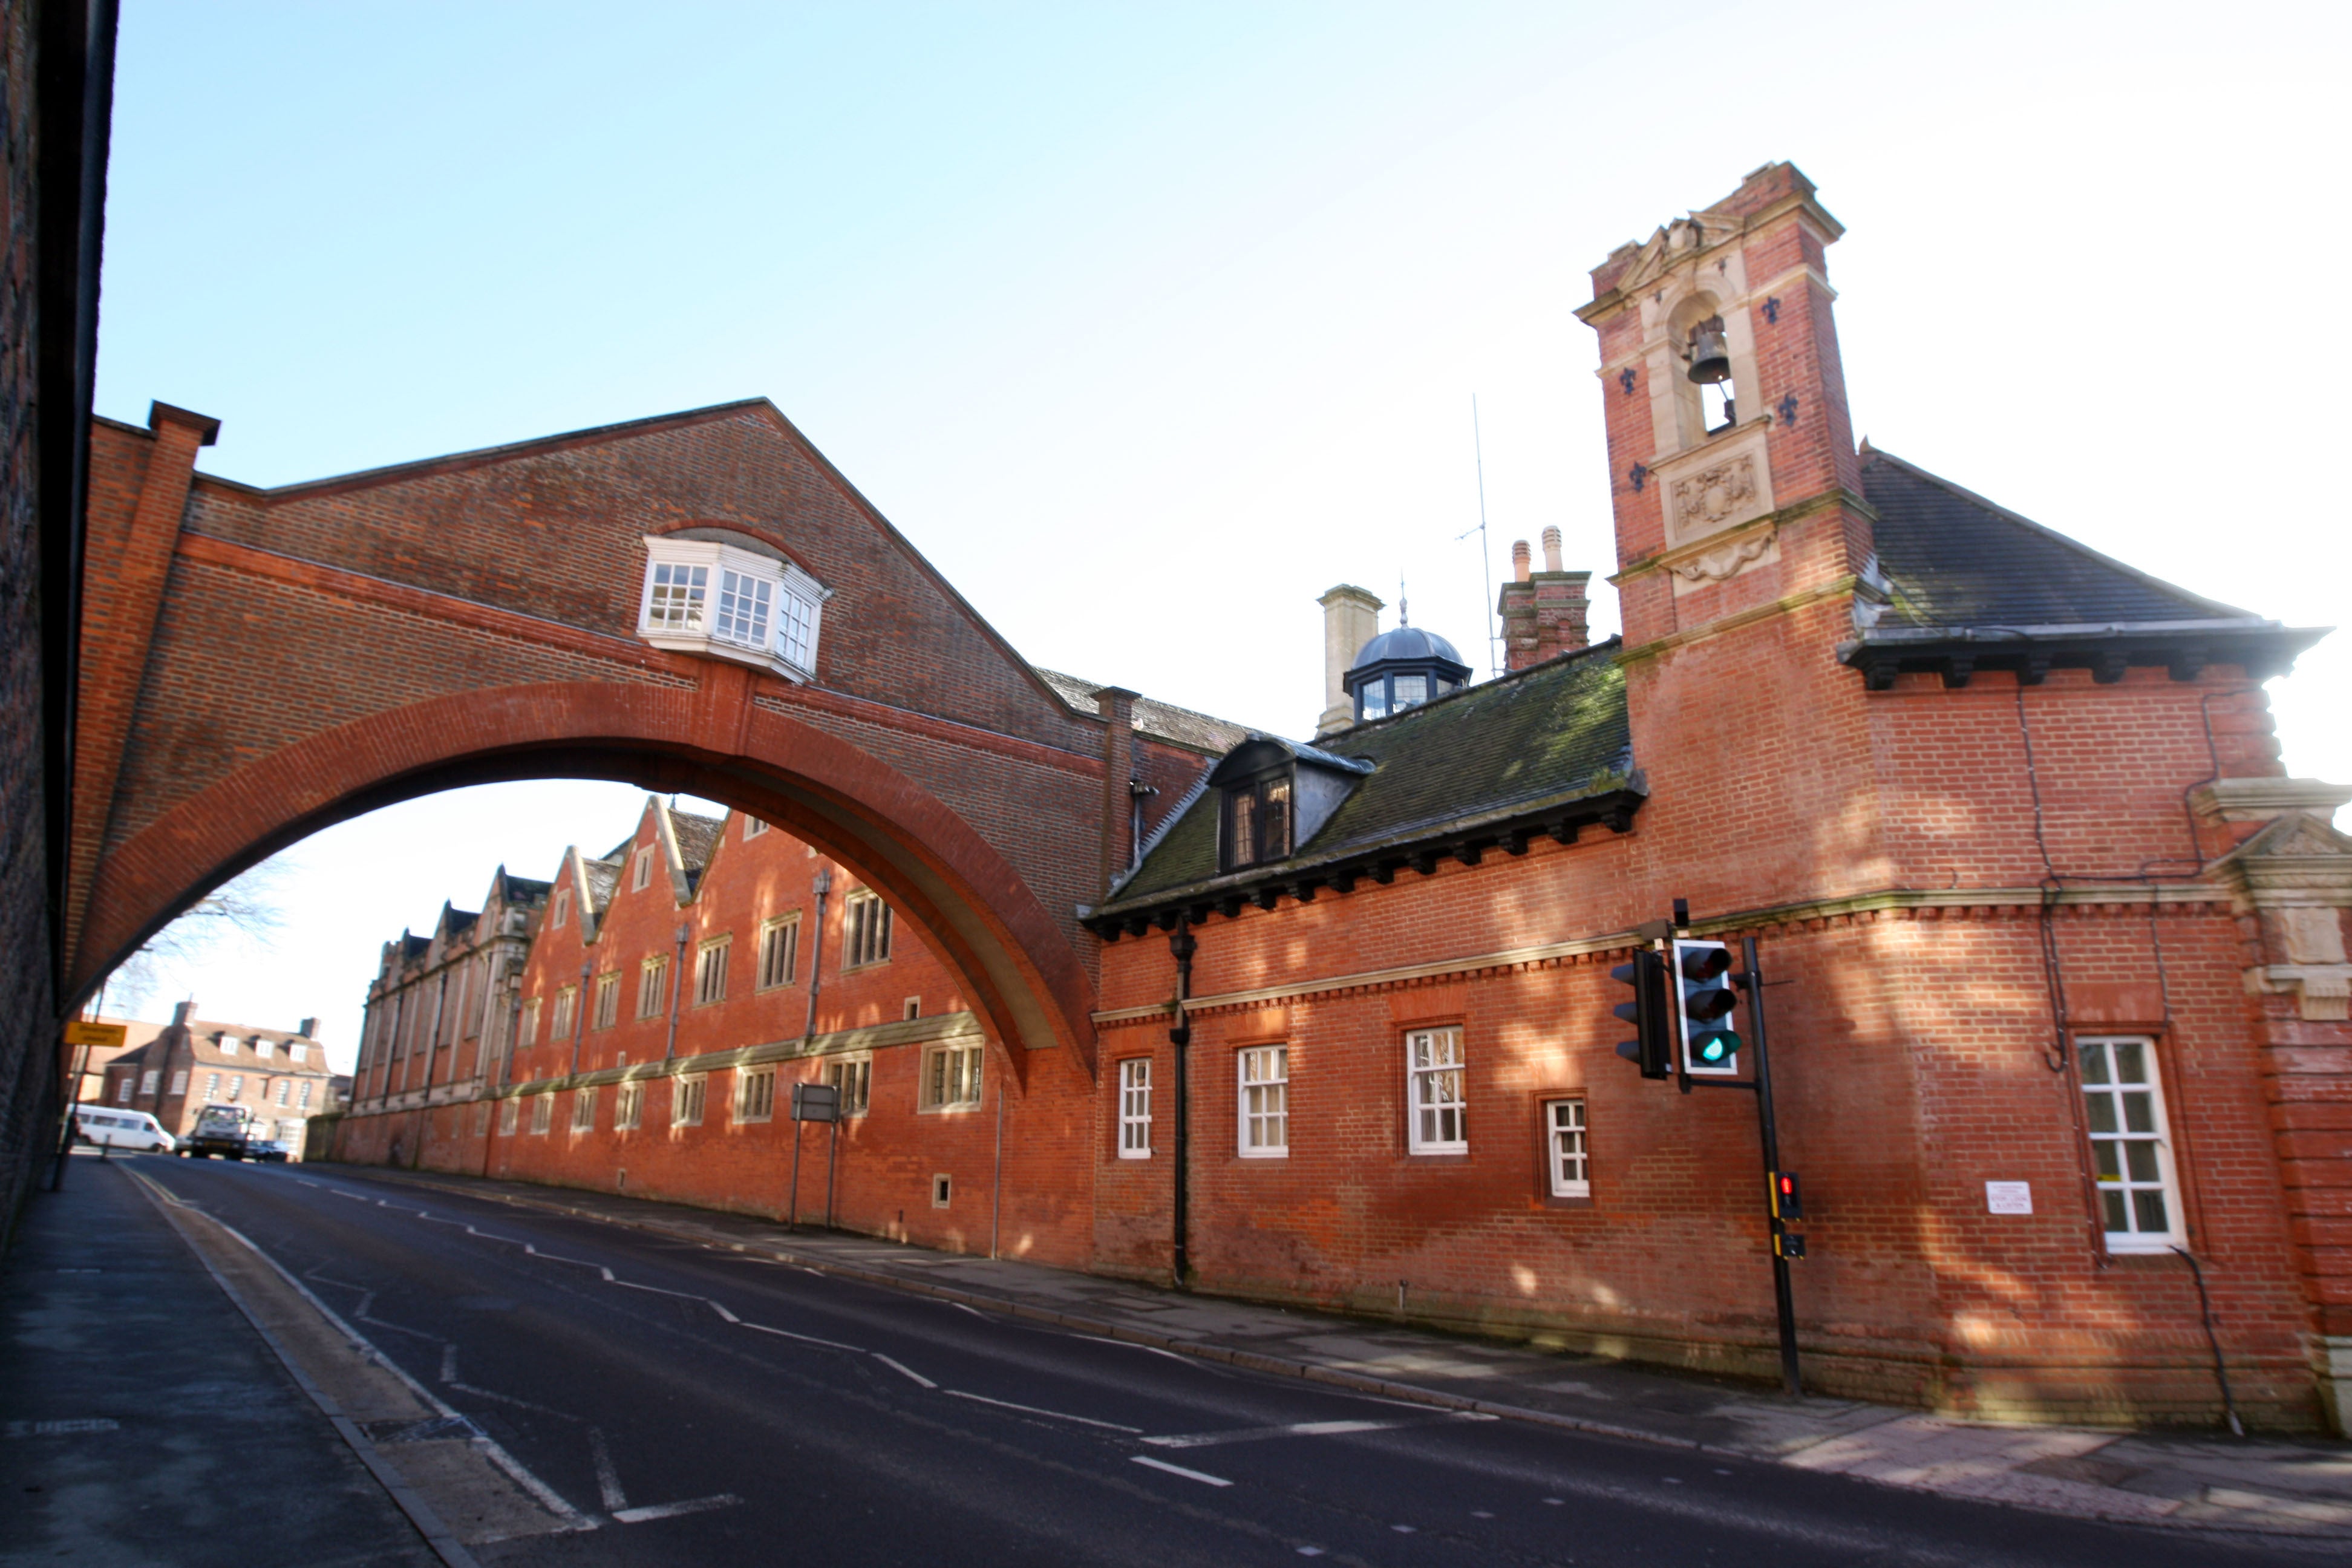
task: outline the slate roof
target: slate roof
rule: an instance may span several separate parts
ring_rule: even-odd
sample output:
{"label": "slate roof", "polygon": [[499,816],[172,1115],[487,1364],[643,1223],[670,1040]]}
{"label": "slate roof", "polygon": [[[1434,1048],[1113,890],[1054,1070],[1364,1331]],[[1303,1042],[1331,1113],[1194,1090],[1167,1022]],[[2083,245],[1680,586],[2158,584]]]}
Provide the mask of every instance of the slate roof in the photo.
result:
{"label": "slate roof", "polygon": [[515,876],[500,868],[504,900],[512,905],[538,905],[545,902],[552,891],[552,882]]}
{"label": "slate roof", "polygon": [[[1249,738],[1252,733],[1246,727],[1149,698],[1139,698],[1134,706],[1133,726],[1137,732],[1208,755],[1220,755]],[[1033,666],[1072,710],[1092,717],[1098,712],[1094,695],[1105,684]]]}
{"label": "slate roof", "polygon": [[2167,666],[2176,679],[2191,679],[2209,664],[2238,664],[2257,679],[2282,672],[2326,630],[2290,627],[2161,581],[1866,444],[1861,471],[1864,496],[1878,515],[1874,540],[1886,603],[1857,602],[1858,637],[1839,647],[1841,659],[1864,670],[1873,689],[1885,689],[1904,670],[1939,672],[1949,686],[1965,686],[1978,668],[2011,668],[2031,685],[2053,668],[2089,668],[2100,682],[2118,681],[2131,666]]}
{"label": "slate roof", "polygon": [[1864,447],[1862,471],[1864,496],[1879,514],[1874,536],[1881,569],[1897,593],[1889,617],[1917,625],[2034,626],[2101,623],[2149,624],[2221,619],[2255,621],[2261,618],[2163,582],[1888,454]]}
{"label": "slate roof", "polygon": [[1318,742],[1324,751],[1374,765],[1310,841],[1286,860],[1221,875],[1217,868],[1217,802],[1204,790],[1155,838],[1140,865],[1093,917],[1103,925],[1190,900],[1217,902],[1242,889],[1297,882],[1303,873],[1324,868],[1364,873],[1506,838],[1511,830],[1630,813],[1643,787],[1633,773],[1622,673],[1612,658],[1621,644],[1612,640],[1464,690],[1386,720],[1360,724]]}
{"label": "slate roof", "polygon": [[683,867],[691,873],[707,866],[722,833],[726,818],[709,817],[672,809],[670,816]]}

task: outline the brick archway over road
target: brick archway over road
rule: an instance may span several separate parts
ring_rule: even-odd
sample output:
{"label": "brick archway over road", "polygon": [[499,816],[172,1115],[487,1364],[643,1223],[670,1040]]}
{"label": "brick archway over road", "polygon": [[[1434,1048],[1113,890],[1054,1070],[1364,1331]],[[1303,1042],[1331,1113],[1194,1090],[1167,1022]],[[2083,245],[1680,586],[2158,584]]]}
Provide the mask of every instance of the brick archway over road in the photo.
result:
{"label": "brick archway over road", "polygon": [[[147,429],[100,420],[92,437],[92,492],[68,931],[73,990],[84,994],[151,933],[229,875],[325,825],[394,801],[463,784],[533,777],[603,777],[720,799],[783,826],[855,868],[934,938],[1019,1071],[1023,1047],[1072,1047],[1091,1063],[1094,949],[1076,920],[1128,851],[1130,776],[1172,783],[1202,760],[1133,735],[1127,692],[1107,692],[1096,715],[1073,710],[765,400],[754,400],[303,484],[262,490],[193,471],[217,422],[159,403]],[[802,683],[739,662],[655,648],[636,635],[648,536],[722,531],[781,554],[827,588],[814,681]]]}

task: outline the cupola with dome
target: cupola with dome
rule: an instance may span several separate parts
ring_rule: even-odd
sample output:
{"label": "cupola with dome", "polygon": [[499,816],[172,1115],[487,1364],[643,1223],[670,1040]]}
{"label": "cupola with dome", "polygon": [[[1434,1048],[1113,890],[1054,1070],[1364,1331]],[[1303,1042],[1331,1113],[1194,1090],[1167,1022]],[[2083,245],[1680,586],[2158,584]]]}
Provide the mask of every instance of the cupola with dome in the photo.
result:
{"label": "cupola with dome", "polygon": [[1344,688],[1353,701],[1355,719],[1358,722],[1386,718],[1460,689],[1472,671],[1447,638],[1405,623],[1366,642],[1343,677]]}

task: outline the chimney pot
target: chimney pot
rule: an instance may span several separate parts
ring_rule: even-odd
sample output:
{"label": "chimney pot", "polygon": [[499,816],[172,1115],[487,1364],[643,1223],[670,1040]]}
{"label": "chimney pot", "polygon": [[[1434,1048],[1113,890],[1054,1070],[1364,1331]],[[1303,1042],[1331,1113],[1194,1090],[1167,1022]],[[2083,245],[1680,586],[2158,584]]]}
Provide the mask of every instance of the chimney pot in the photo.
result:
{"label": "chimney pot", "polygon": [[1512,557],[1515,581],[1523,583],[1528,581],[1530,576],[1530,547],[1525,539],[1513,542]]}
{"label": "chimney pot", "polygon": [[1547,572],[1556,574],[1563,571],[1562,548],[1562,538],[1560,531],[1557,526],[1548,526],[1543,531],[1541,539]]}

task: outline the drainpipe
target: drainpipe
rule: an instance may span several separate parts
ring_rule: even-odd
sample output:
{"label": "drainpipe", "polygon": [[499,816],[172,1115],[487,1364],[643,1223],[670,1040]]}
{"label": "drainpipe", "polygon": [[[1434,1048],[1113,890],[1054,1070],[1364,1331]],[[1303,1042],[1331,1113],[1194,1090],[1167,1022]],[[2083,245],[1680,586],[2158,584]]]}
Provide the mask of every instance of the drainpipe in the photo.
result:
{"label": "drainpipe", "polygon": [[684,959],[692,931],[688,923],[682,921],[675,931],[676,954],[672,977],[672,995],[669,1008],[665,1061],[674,1058],[685,973]]}
{"label": "drainpipe", "polygon": [[587,1011],[590,1004],[590,982],[593,971],[593,961],[583,960],[580,971],[580,983],[575,1000],[575,1032],[572,1053],[569,1075],[577,1077]]}
{"label": "drainpipe", "polygon": [[821,867],[814,879],[813,889],[814,899],[814,929],[809,973],[807,1011],[803,1039],[803,1051],[814,1037],[815,1017],[821,982],[823,944],[825,927],[825,904],[831,883],[830,868]]}
{"label": "drainpipe", "polygon": [[426,1069],[424,1086],[428,1094],[435,1082],[435,1076],[441,1042],[441,1032],[447,995],[449,973],[446,964],[438,973],[436,1002],[428,1037],[426,1055]]}
{"label": "drainpipe", "polygon": [[1189,999],[1192,961],[1198,942],[1190,933],[1187,918],[1180,915],[1169,942],[1177,968],[1173,1024],[1168,1037],[1174,1050],[1174,1129],[1172,1213],[1172,1267],[1174,1289],[1185,1289],[1190,1271],[1188,1242],[1188,1167],[1189,1163],[1187,1056],[1192,1032],[1184,1003]]}

